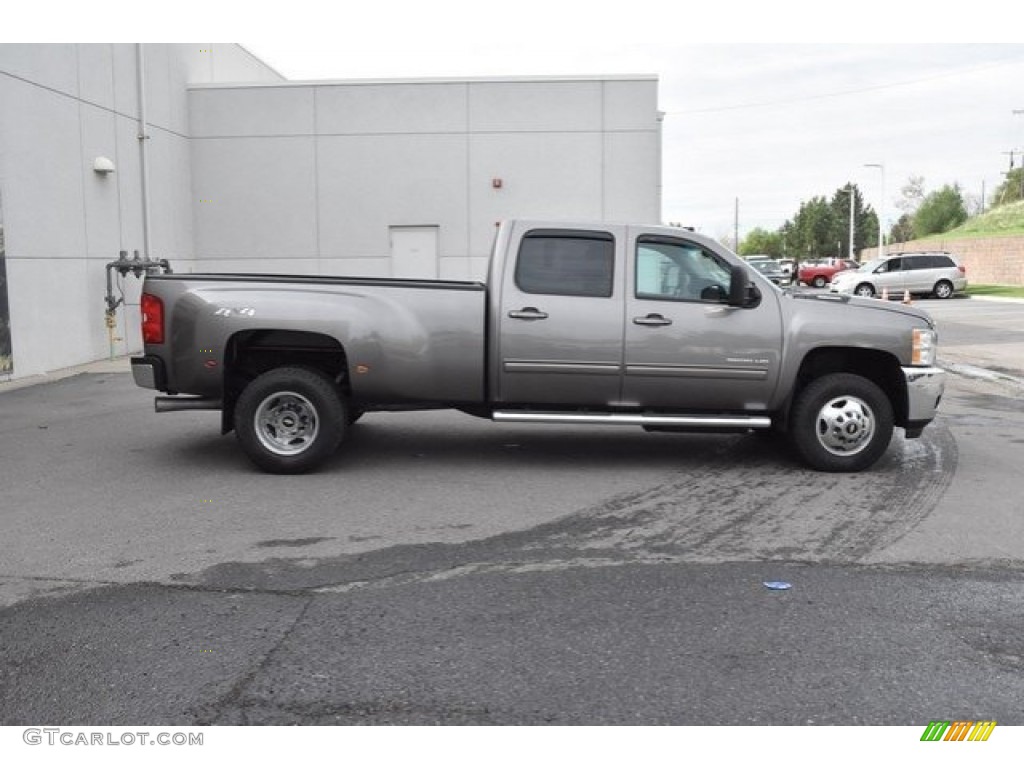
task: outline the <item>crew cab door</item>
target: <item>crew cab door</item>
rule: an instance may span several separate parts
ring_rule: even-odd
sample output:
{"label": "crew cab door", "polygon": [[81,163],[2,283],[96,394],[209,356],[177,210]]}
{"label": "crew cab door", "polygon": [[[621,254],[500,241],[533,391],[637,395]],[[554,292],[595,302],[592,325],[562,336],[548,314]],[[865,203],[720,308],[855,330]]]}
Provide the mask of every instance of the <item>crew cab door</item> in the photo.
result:
{"label": "crew cab door", "polygon": [[516,252],[507,254],[503,272],[499,310],[496,320],[499,327],[492,353],[492,366],[498,364],[495,401],[528,405],[606,405],[618,403],[621,389],[625,227],[611,227],[594,230],[534,228],[521,224]]}
{"label": "crew cab door", "polygon": [[644,234],[631,228],[629,246],[633,265],[628,278],[626,299],[623,404],[668,411],[727,410],[757,411],[767,408],[778,380],[782,345],[782,324],[778,293],[766,285],[751,292],[750,307],[728,306],[731,263],[710,245],[683,237]]}

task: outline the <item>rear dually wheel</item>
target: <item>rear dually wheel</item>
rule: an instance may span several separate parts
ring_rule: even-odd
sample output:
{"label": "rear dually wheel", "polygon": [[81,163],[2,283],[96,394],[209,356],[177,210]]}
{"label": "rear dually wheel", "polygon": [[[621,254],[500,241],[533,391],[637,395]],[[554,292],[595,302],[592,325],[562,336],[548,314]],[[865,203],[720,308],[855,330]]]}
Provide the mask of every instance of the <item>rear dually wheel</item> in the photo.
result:
{"label": "rear dually wheel", "polygon": [[272,369],[254,379],[239,396],[235,410],[235,430],[243,451],[256,466],[270,473],[291,474],[306,472],[318,466],[332,455],[344,436],[346,425],[346,407],[331,379],[319,371],[296,367]]}

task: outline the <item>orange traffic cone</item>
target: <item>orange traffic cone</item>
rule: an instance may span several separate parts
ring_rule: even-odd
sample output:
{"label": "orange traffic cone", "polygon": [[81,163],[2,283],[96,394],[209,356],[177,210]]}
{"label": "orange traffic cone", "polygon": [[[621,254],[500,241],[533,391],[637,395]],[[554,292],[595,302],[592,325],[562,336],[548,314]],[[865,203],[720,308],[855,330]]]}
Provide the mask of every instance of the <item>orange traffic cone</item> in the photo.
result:
{"label": "orange traffic cone", "polygon": [[905,290],[903,299],[902,303],[906,305],[912,304],[911,297],[908,290]]}
{"label": "orange traffic cone", "polygon": [[881,294],[881,300],[886,301],[888,300],[888,292],[886,287],[883,287]]}

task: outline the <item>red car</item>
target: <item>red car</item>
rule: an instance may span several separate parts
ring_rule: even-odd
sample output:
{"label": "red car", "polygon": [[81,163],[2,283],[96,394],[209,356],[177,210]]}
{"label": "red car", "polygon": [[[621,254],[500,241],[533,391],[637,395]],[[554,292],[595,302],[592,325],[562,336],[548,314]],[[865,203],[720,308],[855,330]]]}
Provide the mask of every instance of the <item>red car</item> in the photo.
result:
{"label": "red car", "polygon": [[799,282],[819,288],[824,288],[830,283],[833,276],[838,272],[852,269],[856,269],[860,266],[858,262],[846,259],[832,258],[822,261],[804,263],[800,265],[798,276]]}

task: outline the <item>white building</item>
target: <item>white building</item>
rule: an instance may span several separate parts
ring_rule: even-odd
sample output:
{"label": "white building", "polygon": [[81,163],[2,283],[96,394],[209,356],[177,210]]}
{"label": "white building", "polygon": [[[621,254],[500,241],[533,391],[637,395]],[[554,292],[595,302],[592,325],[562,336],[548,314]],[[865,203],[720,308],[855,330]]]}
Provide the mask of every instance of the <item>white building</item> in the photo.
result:
{"label": "white building", "polygon": [[[655,222],[660,219],[661,139],[655,76],[377,81],[288,82],[238,45],[147,45],[0,45],[0,213],[10,331],[7,376],[21,377],[138,350],[138,279],[123,279],[125,297],[112,344],[104,322],[106,265],[123,250],[169,260],[175,272],[229,271],[482,279],[496,222],[509,216]],[[0,279],[0,376],[4,376],[4,296]]]}

